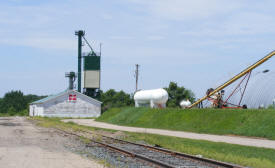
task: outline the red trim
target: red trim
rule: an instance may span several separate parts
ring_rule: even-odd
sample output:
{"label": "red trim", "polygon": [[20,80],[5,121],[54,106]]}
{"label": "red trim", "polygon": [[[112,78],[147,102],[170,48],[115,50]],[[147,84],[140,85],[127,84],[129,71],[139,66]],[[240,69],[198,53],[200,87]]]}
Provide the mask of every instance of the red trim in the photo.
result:
{"label": "red trim", "polygon": [[242,83],[246,78],[248,74],[248,72],[236,87],[233,91],[228,97],[224,103],[225,104],[227,104],[227,102],[232,96],[235,92],[240,86]]}
{"label": "red trim", "polygon": [[222,109],[242,109],[242,107],[224,107],[223,105]]}
{"label": "red trim", "polygon": [[242,100],[247,87],[247,85],[251,75],[251,70],[248,74],[248,78],[245,85],[244,91],[242,93],[241,98],[239,102],[239,107],[240,105]]}

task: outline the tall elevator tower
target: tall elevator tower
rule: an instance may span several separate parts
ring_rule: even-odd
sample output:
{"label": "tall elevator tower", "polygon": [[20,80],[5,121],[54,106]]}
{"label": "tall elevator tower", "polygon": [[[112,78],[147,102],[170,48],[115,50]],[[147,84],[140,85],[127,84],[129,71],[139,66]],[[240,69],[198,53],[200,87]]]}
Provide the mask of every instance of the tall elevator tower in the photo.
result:
{"label": "tall elevator tower", "polygon": [[85,33],[83,30],[78,30],[80,31],[75,31],[75,35],[78,36],[78,76],[77,74],[78,78],[78,92],[82,93],[80,92],[82,92],[81,85],[81,81],[82,65],[82,37],[84,37]]}
{"label": "tall elevator tower", "polygon": [[[84,94],[93,98],[99,98],[100,94],[99,90],[100,90],[101,66],[101,45],[100,48],[100,53],[96,53],[85,37],[85,31],[81,30],[80,30],[75,32],[75,35],[79,36],[78,37],[78,92],[82,92],[82,83],[81,85],[82,79],[82,58],[84,58],[84,69],[83,73],[84,75],[83,92]],[[82,39],[87,44],[90,49],[90,52],[82,52]]]}

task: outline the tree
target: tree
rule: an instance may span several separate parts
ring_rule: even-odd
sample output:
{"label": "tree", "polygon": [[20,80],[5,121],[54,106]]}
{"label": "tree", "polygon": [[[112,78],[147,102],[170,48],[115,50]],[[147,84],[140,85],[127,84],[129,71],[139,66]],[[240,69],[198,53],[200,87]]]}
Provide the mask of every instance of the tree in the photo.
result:
{"label": "tree", "polygon": [[1,110],[3,102],[3,100],[4,99],[0,98],[0,114],[2,111]]}
{"label": "tree", "polygon": [[189,101],[194,102],[195,98],[194,93],[190,90],[184,88],[183,86],[181,87],[180,87],[176,84],[178,83],[172,82],[171,81],[168,88],[164,88],[168,93],[169,97],[168,98],[167,106],[170,107],[179,107],[179,105],[180,101],[188,99]]}
{"label": "tree", "polygon": [[37,100],[42,99],[48,96],[41,96],[30,94],[26,95],[24,95],[24,97],[27,103],[28,104]]}
{"label": "tree", "polygon": [[26,105],[27,103],[25,98],[24,97],[23,92],[19,91],[12,91],[5,94],[2,100],[1,107],[1,113],[6,113],[11,110],[8,109],[10,109],[15,110],[13,111],[18,112],[22,110],[26,109]]}
{"label": "tree", "polygon": [[130,95],[126,93],[123,91],[116,92],[114,89],[110,89],[104,93],[102,91],[100,100],[103,102],[103,106],[102,107],[103,111],[105,111],[110,108],[115,107],[122,107],[129,106],[134,104],[134,102]]}
{"label": "tree", "polygon": [[0,113],[12,113],[10,114],[20,113],[23,111],[29,110],[28,109],[28,104],[32,102],[40,99],[45,97],[46,96],[28,95],[24,95],[23,92],[19,91],[9,91],[11,92],[7,92],[1,100],[0,98]]}
{"label": "tree", "polygon": [[116,106],[120,107],[132,105],[133,104],[133,100],[131,99],[130,95],[124,92],[125,91],[119,91],[121,92],[117,92],[114,96],[114,100],[116,101]]}

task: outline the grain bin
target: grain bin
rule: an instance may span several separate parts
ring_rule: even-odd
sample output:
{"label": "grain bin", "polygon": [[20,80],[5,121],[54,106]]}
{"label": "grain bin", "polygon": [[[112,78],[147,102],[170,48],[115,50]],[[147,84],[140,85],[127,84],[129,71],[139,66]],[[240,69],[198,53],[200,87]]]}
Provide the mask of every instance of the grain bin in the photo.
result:
{"label": "grain bin", "polygon": [[100,88],[100,56],[94,55],[84,56],[84,88],[91,88],[95,89],[96,88]]}

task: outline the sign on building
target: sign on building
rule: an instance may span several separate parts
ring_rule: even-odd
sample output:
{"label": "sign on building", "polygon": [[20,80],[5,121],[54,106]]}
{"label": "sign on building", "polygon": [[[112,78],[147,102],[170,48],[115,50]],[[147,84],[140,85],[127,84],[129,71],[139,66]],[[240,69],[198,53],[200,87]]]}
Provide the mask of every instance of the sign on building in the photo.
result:
{"label": "sign on building", "polygon": [[75,102],[77,99],[76,94],[70,94],[69,97],[69,101],[71,102]]}

